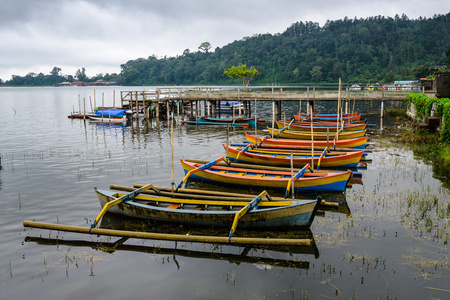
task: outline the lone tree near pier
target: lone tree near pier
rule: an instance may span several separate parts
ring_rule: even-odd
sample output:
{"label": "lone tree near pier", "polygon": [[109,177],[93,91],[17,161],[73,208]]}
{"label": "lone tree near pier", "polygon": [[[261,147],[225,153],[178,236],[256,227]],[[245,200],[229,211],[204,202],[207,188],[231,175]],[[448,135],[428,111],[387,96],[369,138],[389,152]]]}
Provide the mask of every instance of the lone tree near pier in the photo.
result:
{"label": "lone tree near pier", "polygon": [[224,70],[224,74],[231,78],[240,78],[243,84],[244,88],[245,92],[250,82],[256,75],[260,74],[261,73],[252,67],[248,68],[247,69],[246,64],[235,66],[231,66],[233,67]]}

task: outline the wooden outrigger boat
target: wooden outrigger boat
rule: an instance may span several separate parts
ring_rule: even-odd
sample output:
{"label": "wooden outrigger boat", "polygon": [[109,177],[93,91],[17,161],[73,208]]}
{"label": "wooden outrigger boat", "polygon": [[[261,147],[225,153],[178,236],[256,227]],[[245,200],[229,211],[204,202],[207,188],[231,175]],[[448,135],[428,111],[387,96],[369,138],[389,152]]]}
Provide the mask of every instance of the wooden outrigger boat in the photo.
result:
{"label": "wooden outrigger boat", "polygon": [[[111,207],[108,211],[114,213],[136,218],[160,221],[186,225],[216,227],[231,227],[235,218],[236,214],[254,200],[240,201],[206,200],[178,198],[176,197],[156,195],[138,195],[123,201],[118,205]],[[270,201],[263,199],[259,199],[258,203],[254,202],[254,207],[245,214],[239,221],[239,227],[255,229],[280,227],[299,226],[309,227],[313,220],[320,201],[316,200]],[[96,190],[97,196],[102,207],[114,200],[125,195],[125,194],[109,190]]]}
{"label": "wooden outrigger boat", "polygon": [[[264,145],[268,145],[284,147],[311,147],[312,142],[309,140],[287,139],[268,136],[261,137],[257,137],[253,135],[246,133],[246,140],[250,143],[256,144],[259,146]],[[326,141],[322,140],[314,141],[314,146],[317,147],[323,147],[323,148],[328,146],[338,148],[364,149],[367,143],[367,139],[366,135],[365,137],[350,139],[343,139]]]}
{"label": "wooden outrigger boat", "polygon": [[[338,115],[336,114],[315,114],[312,116],[313,120],[333,121],[337,121]],[[355,112],[356,113],[351,113],[340,115],[339,115],[339,119],[342,119],[347,122],[350,121],[358,121],[361,119],[361,115],[359,113]],[[308,114],[300,113],[298,113],[294,115],[294,119],[297,121],[308,120],[312,117]]]}
{"label": "wooden outrigger boat", "polygon": [[301,168],[308,164],[313,160],[315,165],[313,166],[329,168],[356,168],[364,153],[364,151],[341,152],[331,151],[327,148],[322,151],[318,151],[314,153],[314,157],[312,160],[312,152],[304,150],[278,149],[272,149],[252,148],[250,145],[244,148],[240,148],[236,147],[223,145],[229,159],[234,162],[256,164],[272,166],[289,167],[292,165],[297,168]]}
{"label": "wooden outrigger boat", "polygon": [[258,122],[258,118],[219,118],[201,117],[197,117],[196,120],[182,121],[182,123],[192,125],[215,125],[224,126],[228,125],[233,126],[254,126]]}
{"label": "wooden outrigger boat", "polygon": [[[201,117],[206,121],[210,122],[227,123],[240,123],[255,124],[255,118],[245,118],[241,117],[229,118],[221,118],[205,117]],[[257,116],[256,121],[259,119]]]}
{"label": "wooden outrigger boat", "polygon": [[94,113],[88,114],[88,118],[96,122],[113,123],[124,123],[128,120],[127,119],[126,109],[106,109],[102,110],[98,110]]}
{"label": "wooden outrigger boat", "polygon": [[[330,126],[336,128],[336,124],[342,125],[340,119],[338,123],[336,120],[314,120],[312,121],[313,125],[326,126]],[[368,122],[365,120],[361,120],[357,121],[343,122],[345,124],[353,124],[351,125],[358,124],[365,124],[368,126],[369,126]],[[298,124],[306,125],[310,126],[311,125],[311,121],[310,120],[306,120],[298,121],[294,119],[295,122],[293,123]]]}
{"label": "wooden outrigger boat", "polygon": [[[311,140],[311,132],[303,131],[286,130],[278,129],[274,129],[267,127],[269,134],[278,137],[290,139]],[[338,139],[350,139],[364,137],[367,131],[368,130],[360,130],[358,131],[338,132]],[[313,132],[312,134],[315,144],[316,140],[331,140],[335,136],[336,132],[331,132],[328,134],[325,132]]]}
{"label": "wooden outrigger boat", "polygon": [[[288,130],[299,131],[311,131],[311,122],[297,122],[291,123],[287,121],[278,120],[277,123],[278,128],[282,129],[283,128],[287,128]],[[312,127],[314,132],[327,132],[327,130],[330,132],[336,131],[336,128],[342,129],[342,125],[337,126],[335,125],[326,125],[323,123],[333,123],[331,122],[323,122],[322,124],[318,122],[314,122]],[[367,123],[363,122],[364,123],[343,123],[343,131],[357,131],[366,129]]]}
{"label": "wooden outrigger boat", "polygon": [[[307,165],[294,175],[289,172],[264,170],[240,168],[225,166],[219,166],[212,164],[203,165],[198,163],[191,162],[180,159],[181,163],[186,175],[193,179],[201,180],[223,185],[227,185],[264,188],[269,189],[286,189],[286,197],[291,191],[291,186],[294,185],[295,192],[316,191],[340,192],[344,191],[352,173],[351,171],[331,173],[327,172],[316,172],[310,173],[304,172],[311,166]],[[225,158],[217,159],[216,163]]]}
{"label": "wooden outrigger boat", "polygon": [[[236,237],[234,234],[239,221],[242,219],[241,227],[256,228],[263,228],[267,226],[290,226],[294,225],[308,227],[313,220],[322,198],[303,200],[279,200],[272,201],[272,197],[265,191],[255,197],[246,194],[226,193],[221,193],[213,191],[191,191],[191,189],[182,189],[180,193],[172,191],[169,195],[163,193],[156,187],[151,184],[147,184],[136,189],[132,188],[125,194],[108,191],[104,192],[96,190],[103,207],[96,219],[90,227],[85,227],[29,221],[24,221],[22,226],[43,229],[73,232],[96,235],[117,236],[123,239],[132,238],[207,243],[246,245],[275,245],[308,246],[312,245],[312,239],[297,238],[293,239],[289,238]],[[119,213],[146,218],[148,214],[152,220],[157,214],[157,220],[167,220],[171,222],[176,222],[202,225],[211,224],[232,226],[228,236],[217,236],[163,233],[96,228],[105,214],[110,208],[118,209]],[[151,189],[157,196],[140,196],[141,192],[150,194]],[[193,193],[202,200],[194,200]],[[174,195],[184,195],[179,198],[174,198]],[[220,200],[214,200],[217,196]],[[219,206],[224,210],[218,210]],[[208,200],[203,199],[205,196]]]}

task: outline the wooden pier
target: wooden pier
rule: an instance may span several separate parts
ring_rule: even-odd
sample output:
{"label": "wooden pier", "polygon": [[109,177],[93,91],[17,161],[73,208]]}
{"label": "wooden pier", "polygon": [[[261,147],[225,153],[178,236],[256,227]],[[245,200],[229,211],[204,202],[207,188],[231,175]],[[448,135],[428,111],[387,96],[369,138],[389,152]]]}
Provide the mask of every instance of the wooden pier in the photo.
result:
{"label": "wooden pier", "polygon": [[[158,118],[166,113],[168,117],[170,112],[177,109],[179,113],[184,113],[184,109],[189,108],[192,117],[202,115],[216,116],[221,114],[220,109],[216,109],[220,102],[240,102],[244,104],[242,109],[239,113],[250,118],[251,114],[250,103],[255,103],[261,101],[272,101],[275,113],[280,118],[281,112],[281,102],[286,101],[304,101],[309,104],[312,101],[337,101],[340,93],[342,101],[347,101],[347,105],[352,101],[375,101],[379,102],[388,101],[402,101],[406,100],[406,95],[412,91],[388,91],[383,89],[375,91],[360,90],[358,91],[351,91],[347,88],[339,93],[338,89],[317,91],[312,87],[305,90],[291,90],[278,87],[259,87],[251,91],[243,91],[238,88],[232,89],[201,87],[197,88],[175,87],[168,88],[167,87],[149,91],[144,90],[138,91],[121,91],[121,104],[123,108],[132,109],[140,108],[137,111],[148,113],[149,109],[145,110],[141,108],[151,108],[149,118],[155,117]],[[200,111],[203,107],[204,112]]]}
{"label": "wooden pier", "polygon": [[[153,90],[144,90],[120,91],[120,107],[133,110],[138,118],[152,119],[169,118],[172,113],[177,115],[188,116],[192,119],[196,116],[206,115],[219,118],[224,112],[220,108],[220,102],[242,103],[233,109],[236,117],[241,116],[250,117],[255,110],[258,102],[265,101],[270,101],[276,118],[281,119],[281,103],[286,101],[291,102],[299,102],[304,101],[307,107],[314,106],[315,101],[338,101],[339,96],[344,105],[345,112],[349,110],[351,102],[362,101],[380,102],[382,107],[384,101],[406,101],[406,95],[413,91],[407,90],[387,90],[383,88],[379,90],[361,90],[353,91],[348,88],[338,90],[338,88],[317,90],[313,87],[279,87],[275,86],[255,87],[248,91],[244,91],[237,87],[188,87],[176,86],[172,87],[160,87]],[[86,114],[75,113],[75,108],[69,118],[86,118]],[[83,104],[79,98],[79,112],[86,110],[87,103],[84,98]],[[94,107],[96,107],[95,94],[94,90]],[[89,98],[89,102],[92,109],[92,102]],[[102,97],[102,106],[105,101]],[[420,93],[425,91],[414,91]],[[115,94],[113,104],[115,102]]]}

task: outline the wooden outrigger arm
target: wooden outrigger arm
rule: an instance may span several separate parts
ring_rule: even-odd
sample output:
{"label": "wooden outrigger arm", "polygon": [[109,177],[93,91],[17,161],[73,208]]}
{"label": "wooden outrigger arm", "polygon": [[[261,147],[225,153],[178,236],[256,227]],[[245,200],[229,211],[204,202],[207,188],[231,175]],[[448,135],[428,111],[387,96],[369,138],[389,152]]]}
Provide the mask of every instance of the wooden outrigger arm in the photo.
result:
{"label": "wooden outrigger arm", "polygon": [[236,157],[235,162],[238,162],[240,154],[243,153],[245,153],[249,148],[253,148],[254,145],[251,143],[249,144],[244,148],[240,151],[238,153]]}
{"label": "wooden outrigger arm", "polygon": [[182,186],[187,180],[190,176],[191,175],[199,171],[209,168],[217,163],[222,162],[220,161],[224,160],[226,161],[225,157],[222,156],[222,157],[203,165],[188,172],[187,173],[178,186],[176,190],[177,191],[178,189],[182,187]]}
{"label": "wooden outrigger arm", "polygon": [[306,170],[309,168],[312,173],[313,171],[310,165],[308,164],[306,164],[303,168],[296,173],[288,182],[288,184],[285,195],[285,198],[287,198],[289,194],[290,188],[293,183],[293,181],[303,176]]}
{"label": "wooden outrigger arm", "polygon": [[233,236],[238,223],[239,219],[248,212],[255,208],[265,195],[267,197],[269,201],[273,199],[271,197],[266,190],[265,190],[262,192],[252,200],[245,206],[235,214],[235,216],[229,235],[229,242],[231,241],[231,237]]}
{"label": "wooden outrigger arm", "polygon": [[[91,225],[90,229],[94,228],[99,222],[108,209],[125,201],[133,198],[142,192],[144,192],[150,189],[152,189],[158,194],[159,194],[159,190],[154,187],[153,184],[147,184],[147,185],[128,193],[105,204],[103,208],[95,220]],[[97,187],[93,189],[97,190]]]}
{"label": "wooden outrigger arm", "polygon": [[317,171],[319,170],[322,158],[325,157],[327,152],[329,152],[328,146],[327,148],[326,146],[319,158],[317,166]]}

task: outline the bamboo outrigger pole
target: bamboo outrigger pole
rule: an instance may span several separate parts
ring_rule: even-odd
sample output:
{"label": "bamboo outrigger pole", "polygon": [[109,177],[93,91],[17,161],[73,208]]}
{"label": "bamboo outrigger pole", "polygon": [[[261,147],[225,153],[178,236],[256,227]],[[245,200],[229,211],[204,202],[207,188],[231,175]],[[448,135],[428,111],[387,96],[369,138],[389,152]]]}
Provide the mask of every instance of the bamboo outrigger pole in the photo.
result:
{"label": "bamboo outrigger pole", "polygon": [[24,227],[29,227],[52,230],[98,235],[148,239],[161,240],[180,241],[191,242],[210,243],[256,245],[285,245],[308,246],[312,244],[312,239],[284,239],[262,238],[227,237],[223,236],[203,236],[193,235],[171,234],[131,231],[117,230],[94,228],[90,229],[86,227],[56,224],[38,222],[26,220],[23,224]]}

